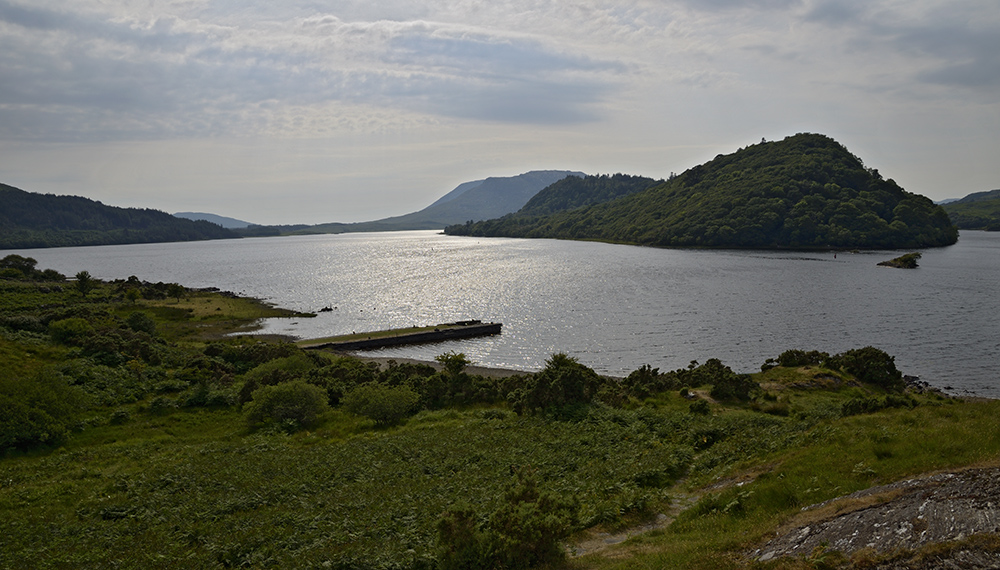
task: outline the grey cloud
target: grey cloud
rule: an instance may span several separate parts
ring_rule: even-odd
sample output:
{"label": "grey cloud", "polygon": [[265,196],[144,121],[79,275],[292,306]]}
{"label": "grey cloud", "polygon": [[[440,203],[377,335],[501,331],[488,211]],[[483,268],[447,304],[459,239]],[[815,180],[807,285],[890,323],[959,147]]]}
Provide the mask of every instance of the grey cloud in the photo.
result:
{"label": "grey cloud", "polygon": [[[342,68],[326,57],[340,45],[321,36],[294,37],[292,42],[239,36],[238,31],[165,18],[143,26],[76,14],[24,7],[0,0],[0,24],[15,33],[0,35],[0,102],[8,115],[0,123],[0,138],[64,139],[216,133],[245,127],[262,102],[306,106],[335,101],[372,104],[453,117],[524,123],[578,122],[594,119],[594,106],[608,91],[607,77],[625,70],[620,64],[554,52],[533,41],[451,31],[463,37],[447,37],[437,25],[398,23],[346,26],[342,33],[353,41],[383,38],[361,48],[369,63]],[[35,30],[45,30],[41,42]]]}
{"label": "grey cloud", "polygon": [[866,50],[887,49],[910,58],[916,71],[911,75],[919,82],[984,90],[1000,85],[1000,30],[983,21],[974,8],[965,13],[962,8],[972,5],[960,3],[921,13],[919,5],[905,12],[890,10],[879,4],[827,0],[814,5],[804,16],[805,21],[830,27],[842,34],[846,45],[865,46]]}
{"label": "grey cloud", "polygon": [[793,8],[801,5],[803,0],[683,0],[683,3],[692,9],[714,11],[743,9],[766,10],[784,10]]}
{"label": "grey cloud", "polygon": [[863,16],[865,4],[857,3],[846,0],[830,0],[816,3],[804,16],[805,21],[833,26],[841,26],[860,22]]}

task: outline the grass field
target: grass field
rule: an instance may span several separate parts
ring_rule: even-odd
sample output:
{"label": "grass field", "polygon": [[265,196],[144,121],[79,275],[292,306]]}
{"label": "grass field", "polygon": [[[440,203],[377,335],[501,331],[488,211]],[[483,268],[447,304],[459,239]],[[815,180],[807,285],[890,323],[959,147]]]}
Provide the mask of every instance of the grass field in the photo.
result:
{"label": "grass field", "polygon": [[[822,568],[820,560],[753,562],[747,554],[806,506],[861,489],[936,470],[995,463],[1000,457],[1000,402],[956,400],[936,393],[903,393],[859,381],[845,370],[821,364],[777,366],[745,379],[719,364],[666,373],[644,369],[623,380],[603,379],[568,357],[556,355],[540,373],[492,379],[410,363],[379,367],[354,358],[304,352],[293,344],[222,337],[275,311],[262,303],[191,291],[181,298],[127,299],[110,284],[88,295],[0,280],[0,298],[11,302],[0,311],[0,400],[8,412],[0,420],[0,434],[9,445],[0,462],[0,568],[447,568],[456,538],[441,538],[445,513],[467,513],[464,543],[485,567],[518,567],[481,545],[536,544],[509,526],[558,529],[558,543],[569,546],[595,530],[614,532],[649,522],[682,501],[693,503],[673,523],[582,557],[548,561],[548,567],[582,569],[667,568]],[[247,409],[273,387],[307,384],[323,401],[319,419],[306,425],[281,416],[261,428],[248,424]],[[393,422],[348,411],[363,391],[383,407],[405,399],[409,407]],[[746,398],[715,399],[717,384],[736,381],[756,387]],[[69,407],[44,396],[48,388],[79,404]]]}

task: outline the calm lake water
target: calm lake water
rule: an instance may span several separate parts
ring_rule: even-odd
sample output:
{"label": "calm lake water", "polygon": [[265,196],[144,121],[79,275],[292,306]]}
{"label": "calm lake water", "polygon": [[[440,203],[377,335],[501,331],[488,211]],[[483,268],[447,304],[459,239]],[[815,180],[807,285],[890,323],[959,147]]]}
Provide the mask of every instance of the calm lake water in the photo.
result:
{"label": "calm lake water", "polygon": [[184,243],[25,250],[15,252],[37,258],[40,268],[53,268],[70,276],[83,269],[104,280],[137,276],[148,281],[178,282],[191,287],[213,286],[266,300],[280,306],[305,311],[336,307],[311,319],[274,319],[264,329],[305,338],[469,319],[503,322],[502,336],[378,351],[380,355],[428,359],[450,350],[463,352],[478,365],[537,371],[554,352],[565,352],[601,373],[622,376],[646,363],[667,371],[715,357],[740,372],[750,372],[788,348],[815,349],[833,353],[872,344],[895,356],[899,369],[952,392],[1000,397],[997,369],[1000,356],[1000,233],[963,232],[957,246],[925,250],[917,270],[890,269],[875,264],[904,252],[828,253],[670,250],[583,242],[452,237],[426,231],[270,238]]}

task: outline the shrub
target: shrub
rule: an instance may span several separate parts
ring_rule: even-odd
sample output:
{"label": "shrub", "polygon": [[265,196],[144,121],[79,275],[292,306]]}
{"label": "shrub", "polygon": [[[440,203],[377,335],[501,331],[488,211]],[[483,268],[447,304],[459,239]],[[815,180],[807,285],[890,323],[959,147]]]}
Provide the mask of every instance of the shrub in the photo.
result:
{"label": "shrub", "polygon": [[471,362],[464,353],[458,353],[451,351],[437,356],[436,355],[435,360],[442,365],[445,370],[452,376],[456,376],[462,373]]}
{"label": "shrub", "polygon": [[66,344],[75,344],[93,333],[93,328],[84,318],[74,317],[50,322],[48,328],[53,340],[59,343]]}
{"label": "shrub", "polygon": [[463,570],[473,568],[489,568],[489,548],[484,535],[480,530],[476,514],[469,506],[460,506],[450,509],[442,514],[436,525],[437,535],[437,557],[440,570]]}
{"label": "shrub", "polygon": [[276,385],[263,387],[254,392],[252,400],[245,407],[246,420],[251,430],[268,424],[274,424],[304,428],[315,424],[323,413],[329,409],[326,393],[320,388],[299,380]]}
{"label": "shrub", "polygon": [[397,423],[413,412],[421,396],[407,386],[399,386],[391,387],[376,383],[369,383],[357,387],[345,394],[342,400],[343,407],[349,412],[366,417],[373,420],[380,425],[389,425]]}
{"label": "shrub", "polygon": [[127,317],[126,322],[127,326],[134,331],[139,332],[144,332],[152,336],[156,334],[156,324],[151,317],[145,313],[136,311],[132,313]]}
{"label": "shrub", "polygon": [[499,508],[490,518],[488,528],[494,556],[504,568],[528,568],[560,560],[566,555],[558,542],[570,533],[577,521],[577,505],[553,493],[540,490],[536,476],[522,469],[517,472],[518,480],[506,494]]}
{"label": "shrub", "polygon": [[862,382],[873,384],[889,391],[902,391],[905,387],[905,382],[902,377],[902,373],[897,369],[894,363],[894,357],[879,349],[869,346],[863,348],[850,350],[831,358],[831,364],[841,368]]}
{"label": "shrub", "polygon": [[787,350],[778,356],[777,362],[779,366],[786,367],[815,366],[822,364],[829,358],[828,354],[814,350],[808,352],[796,349]]}
{"label": "shrub", "polygon": [[508,398],[515,412],[520,414],[577,404],[590,403],[598,391],[603,381],[595,371],[579,363],[576,359],[560,353],[552,356],[546,363],[546,368],[532,376],[522,377],[524,384],[508,394]]}
{"label": "shrub", "polygon": [[530,568],[564,559],[565,554],[559,541],[569,534],[577,523],[577,505],[551,492],[539,490],[537,476],[522,469],[517,471],[517,481],[508,489],[497,510],[491,514],[485,524],[481,524],[475,512],[467,506],[452,508],[443,514],[437,524],[437,552],[439,567],[444,570],[471,568],[516,569]]}
{"label": "shrub", "polygon": [[710,393],[713,398],[721,400],[729,400],[734,399],[742,401],[749,400],[753,391],[759,389],[759,385],[747,374],[737,374],[718,360],[713,358],[709,360],[695,370],[700,377],[702,382],[712,384],[712,388]]}
{"label": "shrub", "polygon": [[43,374],[34,378],[12,377],[0,377],[0,428],[0,453],[8,449],[27,449],[38,446],[59,443],[66,437],[84,403],[84,396],[66,384],[57,374]]}
{"label": "shrub", "polygon": [[689,410],[691,414],[700,415],[708,415],[710,412],[710,408],[708,402],[702,399],[698,399],[693,402],[689,405]]}

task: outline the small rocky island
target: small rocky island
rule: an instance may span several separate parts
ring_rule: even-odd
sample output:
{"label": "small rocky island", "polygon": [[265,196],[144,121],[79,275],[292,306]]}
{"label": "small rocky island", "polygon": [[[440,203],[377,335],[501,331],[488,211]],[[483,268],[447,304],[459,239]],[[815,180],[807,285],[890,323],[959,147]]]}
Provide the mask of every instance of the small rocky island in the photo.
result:
{"label": "small rocky island", "polygon": [[884,261],[877,264],[880,266],[884,266],[897,268],[912,269],[919,267],[917,261],[921,257],[921,253],[917,252],[912,252],[887,261]]}

